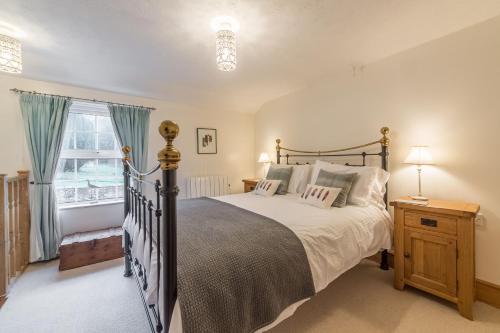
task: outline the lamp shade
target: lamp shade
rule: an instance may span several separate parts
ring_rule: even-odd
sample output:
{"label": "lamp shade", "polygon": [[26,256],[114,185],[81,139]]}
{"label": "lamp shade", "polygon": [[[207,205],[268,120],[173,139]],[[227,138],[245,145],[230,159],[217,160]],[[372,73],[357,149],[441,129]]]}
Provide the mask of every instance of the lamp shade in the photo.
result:
{"label": "lamp shade", "polygon": [[430,152],[429,147],[425,146],[414,146],[413,148],[412,146],[408,155],[404,161],[405,164],[423,165],[434,164],[432,156]]}
{"label": "lamp shade", "polygon": [[258,161],[260,163],[267,163],[271,162],[270,158],[268,153],[264,152],[260,154]]}

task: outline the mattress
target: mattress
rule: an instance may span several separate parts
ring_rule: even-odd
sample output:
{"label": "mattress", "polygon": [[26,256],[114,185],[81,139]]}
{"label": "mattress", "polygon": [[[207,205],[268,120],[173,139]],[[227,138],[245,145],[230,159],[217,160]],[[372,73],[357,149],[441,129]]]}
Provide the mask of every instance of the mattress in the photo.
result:
{"label": "mattress", "polygon": [[[374,206],[348,206],[340,208],[321,209],[298,202],[298,194],[277,195],[270,197],[256,195],[251,192],[224,196],[213,198],[270,218],[286,226],[295,233],[302,243],[306,252],[313,278],[315,291],[319,292],[344,272],[355,266],[363,259],[376,253],[381,249],[391,249],[392,222],[387,211]],[[148,276],[149,286],[147,296],[149,302],[155,303],[157,267],[155,249],[153,250],[152,261],[149,266],[149,258],[144,258],[143,252],[150,253],[141,246],[143,241],[139,233],[131,231],[131,235],[135,235],[133,253],[138,260],[144,263],[150,272]],[[262,332],[269,329],[293,314],[297,308],[308,299],[304,299],[287,307],[274,322],[258,331]],[[178,302],[175,306],[169,332],[182,332],[182,322]],[[164,302],[160,297],[160,308]]]}

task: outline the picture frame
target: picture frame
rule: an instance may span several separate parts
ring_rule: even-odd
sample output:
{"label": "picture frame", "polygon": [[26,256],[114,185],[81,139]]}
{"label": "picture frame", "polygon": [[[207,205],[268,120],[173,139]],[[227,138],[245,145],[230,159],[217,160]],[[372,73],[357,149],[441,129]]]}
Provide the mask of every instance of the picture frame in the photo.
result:
{"label": "picture frame", "polygon": [[217,130],[213,128],[197,128],[197,154],[217,154]]}

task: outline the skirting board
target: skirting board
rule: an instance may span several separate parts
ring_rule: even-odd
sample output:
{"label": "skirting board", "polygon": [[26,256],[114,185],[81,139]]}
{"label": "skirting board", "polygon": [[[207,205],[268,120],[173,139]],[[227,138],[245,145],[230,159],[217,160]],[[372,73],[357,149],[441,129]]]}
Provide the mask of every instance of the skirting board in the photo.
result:
{"label": "skirting board", "polygon": [[478,279],[476,279],[476,299],[483,302],[495,307],[500,308],[500,286],[489,282]]}
{"label": "skirting board", "polygon": [[[476,279],[476,300],[480,301],[500,309],[500,286],[489,282],[478,279]],[[389,253],[388,257],[389,265],[392,269],[394,266],[394,257],[392,253]],[[380,263],[381,256],[380,253],[368,258],[369,259],[374,261]]]}

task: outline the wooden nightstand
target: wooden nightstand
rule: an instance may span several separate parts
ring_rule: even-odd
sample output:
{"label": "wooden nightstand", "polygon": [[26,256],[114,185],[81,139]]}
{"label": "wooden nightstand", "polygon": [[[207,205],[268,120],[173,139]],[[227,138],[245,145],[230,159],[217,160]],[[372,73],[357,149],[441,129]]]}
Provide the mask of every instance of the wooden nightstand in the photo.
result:
{"label": "wooden nightstand", "polygon": [[244,192],[249,192],[253,191],[256,185],[260,180],[261,179],[243,179],[242,181],[244,184]]}
{"label": "wooden nightstand", "polygon": [[[402,290],[406,284],[420,289],[448,300],[457,304],[461,315],[471,320],[473,319],[472,308],[475,294],[474,221],[480,206],[476,204],[437,200],[430,200],[427,206],[421,206],[396,200],[390,203],[394,208],[395,225],[394,232],[394,285],[396,289]],[[411,200],[406,197],[399,200]]]}

